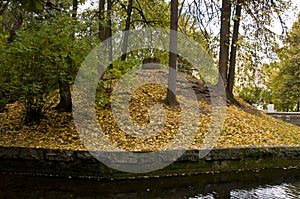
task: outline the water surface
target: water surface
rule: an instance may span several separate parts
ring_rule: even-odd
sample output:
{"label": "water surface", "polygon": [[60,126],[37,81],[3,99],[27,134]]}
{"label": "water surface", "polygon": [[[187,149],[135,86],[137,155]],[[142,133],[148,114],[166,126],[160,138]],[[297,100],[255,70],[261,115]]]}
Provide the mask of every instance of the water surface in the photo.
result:
{"label": "water surface", "polygon": [[181,198],[200,199],[229,198],[238,199],[242,198],[249,199],[253,198],[266,199],[278,198],[287,199],[300,198],[300,169],[291,169],[287,170],[281,169],[237,172],[232,172],[220,174],[208,174],[193,176],[172,177],[164,178],[152,178],[132,180],[115,180],[79,179],[56,177],[43,177],[20,175],[0,174],[0,198],[41,198],[45,199],[62,198],[120,198],[143,198],[141,199],[155,198],[159,199],[166,198],[177,199]]}

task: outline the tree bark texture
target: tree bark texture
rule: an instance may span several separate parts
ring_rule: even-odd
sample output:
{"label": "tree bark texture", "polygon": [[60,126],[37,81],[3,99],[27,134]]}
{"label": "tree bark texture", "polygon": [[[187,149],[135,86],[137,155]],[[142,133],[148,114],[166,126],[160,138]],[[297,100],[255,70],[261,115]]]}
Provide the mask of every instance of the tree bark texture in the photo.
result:
{"label": "tree bark texture", "polygon": [[[230,35],[230,28],[231,8],[231,0],[222,0],[221,17],[221,21],[220,38],[220,42],[219,61],[219,67],[220,77],[222,78],[224,85],[225,88],[227,84],[227,76],[229,60],[229,55]],[[218,83],[221,83],[220,79]]]}
{"label": "tree bark texture", "polygon": [[227,97],[230,101],[234,102],[236,101],[234,98],[233,94],[233,90],[235,75],[236,58],[237,54],[238,39],[239,33],[240,22],[242,6],[243,0],[238,0],[236,6],[236,11],[234,19],[234,23],[232,40],[231,45],[230,57],[229,70],[227,80],[227,84],[228,82],[226,89]]}
{"label": "tree bark texture", "polygon": [[170,38],[169,67],[168,87],[166,100],[167,104],[171,106],[175,106],[179,104],[178,103],[176,99],[176,82],[177,78],[176,74],[177,62],[177,50],[178,32],[177,34],[178,26],[178,0],[171,0],[171,11],[170,30],[171,28],[170,34]]}
{"label": "tree bark texture", "polygon": [[124,35],[122,47],[122,53],[121,60],[124,61],[126,60],[127,54],[128,42],[129,34],[128,30],[129,31],[131,23],[132,7],[133,0],[129,0],[128,2],[127,13],[127,17],[124,32],[125,30]]}

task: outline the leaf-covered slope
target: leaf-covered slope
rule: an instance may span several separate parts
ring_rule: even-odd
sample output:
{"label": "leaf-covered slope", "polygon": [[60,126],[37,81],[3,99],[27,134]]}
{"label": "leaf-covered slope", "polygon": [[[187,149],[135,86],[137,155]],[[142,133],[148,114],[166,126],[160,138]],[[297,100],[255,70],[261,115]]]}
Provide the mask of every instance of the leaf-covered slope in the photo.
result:
{"label": "leaf-covered slope", "polygon": [[[0,114],[0,146],[7,146],[29,147],[40,148],[51,148],[84,150],[85,149],[76,131],[71,114],[63,113],[59,113],[53,110],[46,111],[45,117],[41,120],[40,124],[36,124],[31,126],[24,126],[22,122],[23,116],[20,112],[22,108],[21,104],[16,103],[8,105],[8,111]],[[255,115],[245,112],[234,106],[229,106],[227,109],[225,122],[223,130],[215,146],[216,147],[251,146],[285,145],[296,146],[300,146],[300,128],[296,126],[286,123],[266,115],[265,114]],[[127,150],[154,150],[167,145],[170,140],[176,135],[176,121],[169,121],[165,127],[165,131],[157,136],[154,136],[150,139],[135,138],[120,131],[118,127],[113,123],[111,112],[108,110],[98,110],[99,119],[103,128],[106,130],[106,134],[115,145]],[[199,133],[190,148],[197,148],[202,146],[203,139],[210,123],[210,113],[201,114],[199,126]],[[209,105],[200,102],[200,106],[204,109],[209,109]],[[106,150],[106,146],[98,146],[98,149]]]}
{"label": "leaf-covered slope", "polygon": [[[300,146],[300,128],[268,116],[240,100],[242,107],[237,107],[233,105],[226,106],[226,115],[224,124],[221,132],[215,136],[219,139],[214,140],[209,132],[209,128],[211,124],[212,115],[208,89],[202,81],[190,76],[185,75],[197,95],[198,102],[192,102],[198,104],[200,115],[190,116],[189,120],[199,117],[198,124],[192,127],[197,133],[192,140],[187,140],[188,136],[189,130],[179,133],[180,121],[182,114],[180,107],[170,108],[164,104],[167,89],[160,85],[151,83],[145,84],[137,89],[131,94],[123,89],[122,92],[130,96],[129,106],[130,118],[132,118],[136,125],[144,126],[149,124],[162,125],[155,133],[146,135],[142,130],[143,135],[138,135],[130,133],[130,128],[123,132],[115,120],[111,109],[107,106],[101,107],[95,102],[96,107],[95,109],[98,120],[102,130],[110,143],[108,144],[98,140],[91,136],[89,140],[89,131],[87,135],[90,144],[90,148],[97,150],[112,150],[108,145],[112,145],[122,150],[136,150],[134,151],[165,149],[176,139],[174,146],[175,148],[180,147],[182,143],[188,143],[188,148],[199,148],[203,147],[207,140],[212,139],[215,147],[254,146],[283,145]],[[71,113],[60,113],[54,110],[49,107],[44,109],[44,116],[39,123],[33,124],[29,126],[23,125],[24,116],[21,112],[25,109],[20,103],[16,103],[7,105],[8,111],[0,114],[0,146],[12,146],[42,148],[48,148],[71,149],[82,150],[86,149],[77,133]],[[156,78],[167,78],[167,73],[159,71],[153,71],[154,74],[137,73],[134,77],[137,78],[140,74],[144,80],[153,75]],[[53,108],[57,103],[54,92],[49,99]],[[92,125],[82,122],[78,125],[84,125],[84,129],[88,129]],[[177,89],[187,89],[184,85],[179,83]],[[162,113],[162,108],[165,108],[165,117],[159,117]],[[100,129],[92,129],[99,135]],[[153,118],[153,113],[157,113],[158,117]],[[153,108],[154,105],[160,105],[160,108]],[[120,122],[127,122],[127,119]],[[213,145],[205,145],[210,147]],[[165,118],[165,121],[160,119]]]}

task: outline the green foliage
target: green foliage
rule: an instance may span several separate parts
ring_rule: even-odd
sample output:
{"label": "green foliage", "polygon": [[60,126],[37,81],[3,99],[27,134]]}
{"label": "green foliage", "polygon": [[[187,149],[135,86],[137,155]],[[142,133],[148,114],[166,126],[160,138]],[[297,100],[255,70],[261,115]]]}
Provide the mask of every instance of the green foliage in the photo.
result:
{"label": "green foliage", "polygon": [[[95,102],[96,106],[97,109],[101,109],[105,108],[109,105],[110,105],[112,99],[111,95],[115,82],[132,69],[135,70],[139,68],[140,68],[142,61],[134,59],[130,59],[132,60],[120,61],[122,60],[116,60],[112,63],[114,67],[112,69],[105,71],[104,75],[102,76],[105,77],[101,80],[99,82],[95,98]],[[129,78],[128,81],[129,81],[133,79]]]}
{"label": "green foliage", "polygon": [[42,11],[44,7],[45,1],[41,0],[13,0],[16,2],[21,3],[22,7],[26,10],[32,12],[37,12]]}
{"label": "green foliage", "polygon": [[130,59],[125,61],[117,60],[113,62],[113,69],[112,69],[108,71],[112,76],[114,78],[119,78],[126,73],[131,69],[135,67],[141,66],[142,61],[140,60],[134,59]]}
{"label": "green foliage", "polygon": [[259,87],[244,87],[239,89],[239,97],[243,99],[250,104],[258,104],[263,105],[264,108],[266,108],[267,104],[273,103],[272,102],[272,97],[271,92],[263,88]]}
{"label": "green foliage", "polygon": [[298,21],[294,23],[292,30],[288,35],[288,37],[285,42],[285,46],[278,51],[278,55],[281,61],[274,63],[270,64],[267,68],[269,75],[270,80],[268,86],[272,89],[273,99],[274,103],[277,110],[287,111],[288,110],[295,111],[299,111],[298,103],[300,102],[300,45],[299,47],[300,39],[300,15],[299,13]]}
{"label": "green foliage", "polygon": [[[81,63],[87,54],[98,42],[99,21],[96,10],[89,9],[77,14],[79,20],[72,18],[72,1],[67,1],[15,0],[8,4],[9,9],[5,10],[6,17],[4,22],[4,15],[0,16],[0,59],[2,60],[0,64],[0,86],[1,90],[0,97],[0,110],[7,103],[13,102],[18,100],[24,104],[26,111],[27,121],[35,120],[41,117],[43,110],[48,103],[48,94],[59,87],[58,81],[68,82],[69,86],[73,84],[76,73]],[[101,87],[96,98],[97,103],[106,105],[110,103],[110,93],[116,80],[122,76],[135,66],[140,66],[144,57],[158,57],[163,65],[168,65],[168,52],[156,49],[143,49],[142,52],[132,52],[127,55],[128,60],[124,62],[117,60],[112,63],[112,68],[104,73],[107,78],[100,82]],[[159,0],[151,1],[134,1],[134,6],[132,18],[131,28],[137,29],[147,26],[157,26],[165,28],[169,27],[169,18],[170,4]],[[127,1],[120,1],[113,4],[112,13],[112,28],[113,34],[123,30],[127,14],[122,4],[127,5]],[[8,27],[13,26],[14,18],[16,14],[20,14],[19,27],[14,29],[16,35],[10,44],[7,41],[11,31]],[[179,70],[191,73],[191,66],[184,60],[179,59]],[[192,31],[187,31],[199,41],[203,40],[195,29]],[[13,4],[18,5],[18,10],[12,7]],[[79,4],[85,2],[82,0],[78,0]]]}
{"label": "green foliage", "polygon": [[133,4],[134,7],[139,8],[139,10],[135,9],[133,9],[132,20],[133,24],[135,27],[148,26],[155,26],[164,28],[168,28],[169,27],[170,15],[170,4],[160,0],[146,0],[144,1],[134,1]]}
{"label": "green foliage", "polygon": [[107,108],[111,103],[112,97],[110,94],[102,90],[99,90],[98,88],[95,98],[95,103],[96,109],[100,109],[99,110]]}
{"label": "green foliage", "polygon": [[[40,0],[13,0],[13,2],[15,2],[20,3],[23,9],[29,12],[33,12],[38,13],[43,11],[47,5],[55,6],[59,5],[60,6],[67,7],[71,5],[72,4],[72,0],[54,0],[50,1]],[[84,0],[78,0],[78,3],[83,3],[86,1]],[[55,3],[56,5],[54,5]]]}
{"label": "green foliage", "polygon": [[0,67],[2,72],[0,76],[1,87],[6,87],[1,101],[8,102],[7,98],[14,97],[14,100],[22,100],[26,109],[26,122],[37,120],[41,117],[43,108],[47,102],[47,95],[52,91],[58,88],[58,80],[62,80],[69,83],[70,86],[73,83],[77,70],[86,54],[85,52],[90,48],[86,43],[73,35],[74,25],[70,16],[66,14],[57,14],[57,16],[46,20],[41,20],[34,17],[28,18],[27,24],[23,24],[25,28],[19,31],[15,40],[11,43],[1,46],[1,60]]}
{"label": "green foliage", "polygon": [[256,1],[243,1],[240,32],[239,33],[237,62],[235,79],[238,85],[242,85],[244,87],[253,87],[253,85],[260,87],[264,84],[270,90],[269,86],[266,85],[268,81],[268,73],[262,70],[266,61],[275,61],[278,57],[276,53],[278,46],[278,41],[281,41],[286,36],[287,28],[286,24],[293,14],[295,10],[290,0],[279,0],[277,1],[261,1],[258,5]]}

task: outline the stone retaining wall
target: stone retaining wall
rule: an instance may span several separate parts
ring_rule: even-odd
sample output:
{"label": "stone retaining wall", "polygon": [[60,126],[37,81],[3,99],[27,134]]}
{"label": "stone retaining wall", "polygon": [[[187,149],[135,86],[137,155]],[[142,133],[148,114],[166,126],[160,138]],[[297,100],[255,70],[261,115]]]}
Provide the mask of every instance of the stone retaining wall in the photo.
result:
{"label": "stone retaining wall", "polygon": [[270,113],[265,113],[271,116],[284,121],[288,123],[294,124],[300,127],[300,112],[268,112]]}
{"label": "stone retaining wall", "polygon": [[[300,147],[279,147],[245,148],[213,149],[208,155],[203,158],[199,158],[199,154],[202,150],[189,150],[185,152],[183,156],[166,168],[149,173],[141,174],[134,174],[117,171],[106,166],[98,161],[86,151],[57,150],[51,149],[14,148],[14,147],[0,147],[0,172],[7,173],[13,173],[34,175],[57,176],[86,177],[90,178],[111,179],[123,179],[163,176],[190,175],[194,174],[232,171],[256,169],[267,168],[300,168]],[[132,164],[138,164],[140,160],[133,161],[131,156],[127,158],[131,158]],[[117,160],[114,161],[119,164],[126,164]],[[113,156],[109,157],[113,159]]]}

